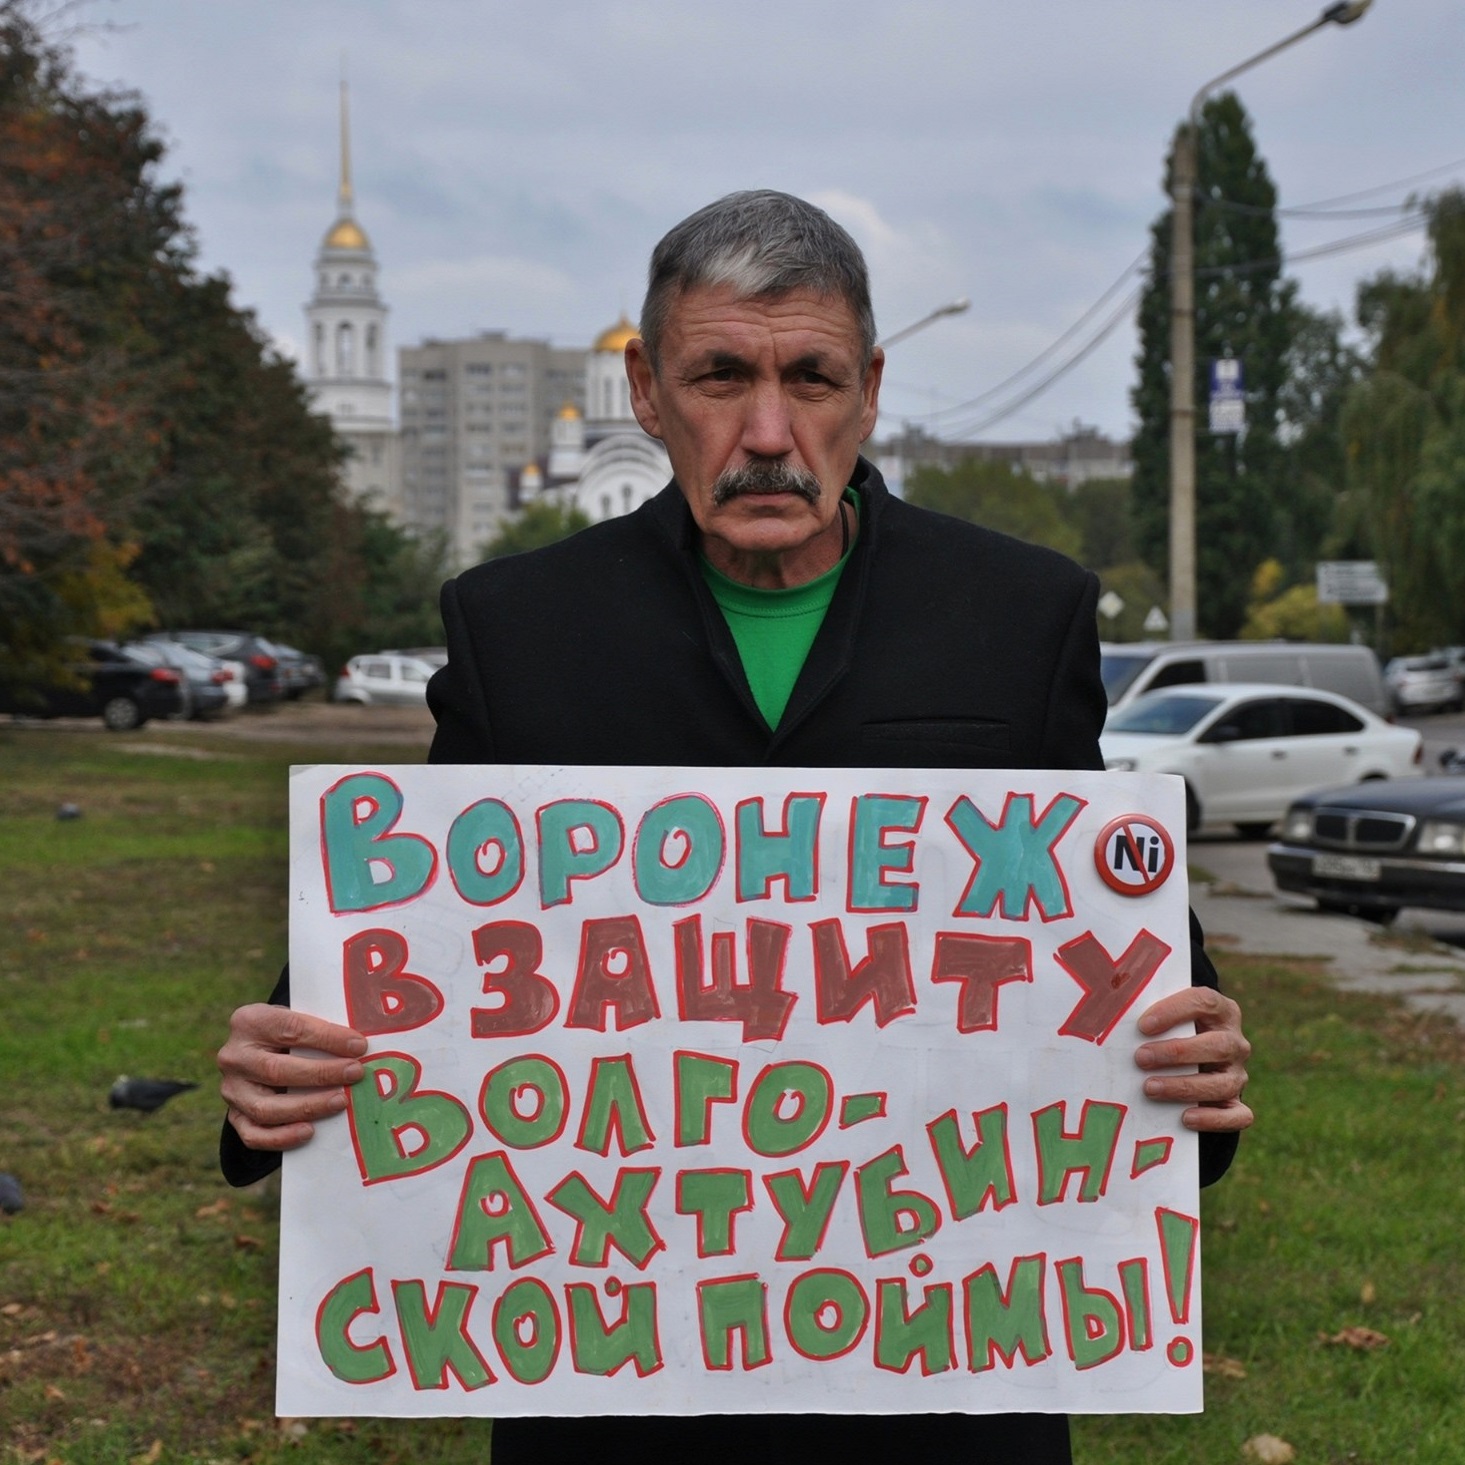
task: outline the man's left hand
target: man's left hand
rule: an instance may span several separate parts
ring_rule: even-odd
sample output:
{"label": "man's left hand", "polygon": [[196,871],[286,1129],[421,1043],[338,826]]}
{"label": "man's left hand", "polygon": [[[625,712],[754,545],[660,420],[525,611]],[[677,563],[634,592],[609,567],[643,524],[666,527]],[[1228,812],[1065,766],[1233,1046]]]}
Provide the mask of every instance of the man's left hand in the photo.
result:
{"label": "man's left hand", "polygon": [[[1252,1048],[1242,1031],[1240,1008],[1235,1001],[1208,987],[1195,986],[1168,996],[1150,1006],[1139,1018],[1140,1033],[1158,1038],[1141,1044],[1135,1054],[1136,1065],[1147,1071],[1194,1067],[1198,1072],[1182,1074],[1157,1072],[1145,1080],[1144,1091],[1150,1098],[1189,1105],[1181,1116],[1183,1125],[1197,1131],[1223,1132],[1240,1131],[1252,1125],[1254,1115],[1241,1097],[1247,1081],[1246,1063]],[[1194,1022],[1196,1035],[1163,1039],[1156,1037],[1186,1022]]]}

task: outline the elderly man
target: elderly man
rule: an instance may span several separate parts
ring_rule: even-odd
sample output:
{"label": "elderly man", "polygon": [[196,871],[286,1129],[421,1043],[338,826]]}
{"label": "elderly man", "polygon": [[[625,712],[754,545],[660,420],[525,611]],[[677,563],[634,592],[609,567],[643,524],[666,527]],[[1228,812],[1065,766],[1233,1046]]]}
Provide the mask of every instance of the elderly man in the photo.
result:
{"label": "elderly man", "polygon": [[[676,226],[654,250],[640,336],[625,352],[635,411],[642,426],[666,445],[676,480],[644,507],[545,550],[476,567],[445,587],[441,601],[451,659],[430,686],[434,762],[740,766],[846,766],[1097,769],[1105,701],[1098,675],[1094,576],[1056,554],[894,500],[858,449],[875,427],[881,371],[864,261],[850,236],[818,209],[788,195],[762,191],[727,196]],[[600,1462],[690,1459],[695,1452],[756,1462],[915,1458],[1052,1464],[1070,1459],[1063,1416],[930,1414],[898,1419],[844,1415],[502,1421],[495,1430],[494,1465],[586,1457]],[[278,1164],[277,1152],[310,1139],[313,1120],[341,1111],[367,1045],[360,1035],[276,1004],[240,1008],[219,1059],[230,1120],[224,1136],[225,1173],[241,1184]],[[1212,968],[1196,944],[1192,988],[1148,1008],[1136,1057],[1149,1095],[1184,1105],[1183,1123],[1201,1132],[1203,1181],[1221,1175],[1251,1112],[1241,1100],[1248,1050],[1236,1004],[1218,993]],[[315,1047],[330,1058],[290,1057],[290,1046]],[[1194,1036],[1163,1036],[1194,1022]]]}

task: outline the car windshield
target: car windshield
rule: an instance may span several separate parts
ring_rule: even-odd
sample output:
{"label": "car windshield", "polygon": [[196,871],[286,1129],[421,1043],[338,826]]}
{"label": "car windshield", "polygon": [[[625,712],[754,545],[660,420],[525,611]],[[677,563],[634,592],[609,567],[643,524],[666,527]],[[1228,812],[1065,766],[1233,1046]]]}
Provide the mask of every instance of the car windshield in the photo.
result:
{"label": "car windshield", "polygon": [[1104,650],[1101,654],[1101,675],[1107,696],[1111,705],[1118,700],[1153,658],[1153,653],[1132,653]]}
{"label": "car windshield", "polygon": [[1221,704],[1222,698],[1191,693],[1164,693],[1143,697],[1108,721],[1104,731],[1157,735],[1177,735],[1188,731]]}

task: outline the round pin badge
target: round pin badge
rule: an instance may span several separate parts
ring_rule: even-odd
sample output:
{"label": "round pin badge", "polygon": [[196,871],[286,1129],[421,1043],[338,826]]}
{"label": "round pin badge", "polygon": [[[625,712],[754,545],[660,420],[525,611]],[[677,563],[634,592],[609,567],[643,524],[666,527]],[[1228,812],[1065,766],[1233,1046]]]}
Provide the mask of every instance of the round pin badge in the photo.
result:
{"label": "round pin badge", "polygon": [[1111,889],[1124,896],[1143,896],[1158,890],[1171,875],[1175,861],[1174,845],[1166,829],[1151,817],[1139,813],[1117,817],[1104,826],[1095,843],[1095,862],[1099,875]]}

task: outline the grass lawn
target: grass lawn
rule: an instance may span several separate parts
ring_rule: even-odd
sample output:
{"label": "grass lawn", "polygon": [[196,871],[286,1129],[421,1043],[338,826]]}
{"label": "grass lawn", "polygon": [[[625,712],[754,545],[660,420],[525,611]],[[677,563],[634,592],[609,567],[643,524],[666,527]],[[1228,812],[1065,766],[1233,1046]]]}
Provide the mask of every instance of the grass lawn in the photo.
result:
{"label": "grass lawn", "polygon": [[[273,1193],[231,1193],[216,1172],[218,1106],[212,1057],[231,1007],[267,993],[285,953],[285,770],[290,761],[406,761],[403,749],[319,749],[167,736],[167,753],[130,752],[163,740],[0,727],[0,1076],[0,1168],[23,1178],[27,1209],[0,1224],[0,1461],[94,1465],[188,1462],[484,1462],[490,1429],[484,1422],[278,1421],[272,1416],[277,1208]],[[1252,1096],[1263,1118],[1229,1178],[1205,1197],[1205,1302],[1208,1408],[1204,1416],[1077,1420],[1079,1462],[1238,1462],[1246,1439],[1267,1432],[1291,1441],[1301,1463],[1368,1465],[1465,1460],[1465,1287],[1462,1038],[1448,1023],[1411,1017],[1382,1000],[1338,995],[1307,966],[1223,958],[1223,978],[1244,1003],[1257,1052]],[[199,1082],[152,1117],[107,1109],[107,1088],[119,1073]],[[1325,1340],[1364,1327],[1388,1341],[1370,1349]],[[62,802],[80,805],[81,819],[57,821]]]}

